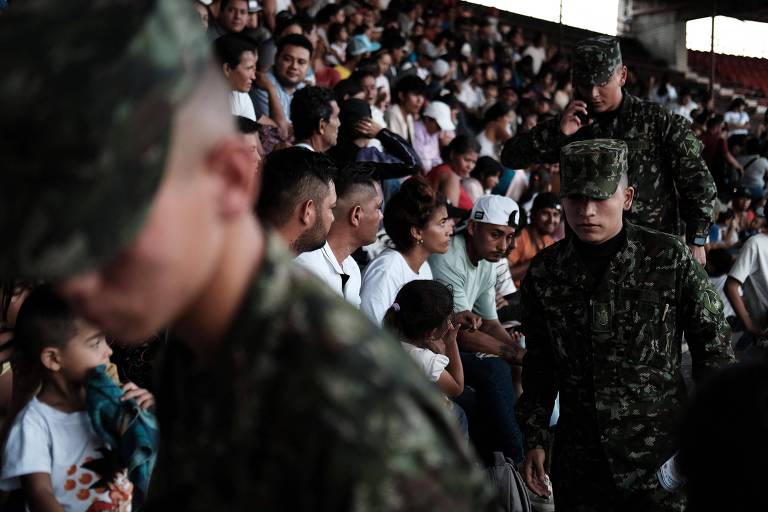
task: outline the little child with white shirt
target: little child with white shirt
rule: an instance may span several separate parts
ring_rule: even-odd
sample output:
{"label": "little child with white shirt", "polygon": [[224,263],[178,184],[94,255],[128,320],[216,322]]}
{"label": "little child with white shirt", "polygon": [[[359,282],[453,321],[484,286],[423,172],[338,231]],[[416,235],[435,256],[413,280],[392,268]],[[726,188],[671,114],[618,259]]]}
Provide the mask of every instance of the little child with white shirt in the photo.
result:
{"label": "little child with white shirt", "polygon": [[414,359],[424,371],[432,382],[435,382],[442,392],[449,397],[459,396],[464,390],[464,375],[456,339],[459,326],[452,324],[451,319],[453,312],[453,293],[448,286],[433,280],[416,280],[405,284],[398,293],[394,302],[385,315],[383,324],[397,335],[403,347]]}
{"label": "little child with white shirt", "polygon": [[[101,332],[72,313],[67,304],[57,296],[49,285],[43,285],[32,292],[22,306],[16,321],[14,336],[17,349],[30,367],[38,370],[42,384],[40,390],[14,419],[3,448],[0,489],[9,490],[21,488],[29,510],[47,512],[101,510],[131,511],[133,486],[124,468],[115,467],[116,457],[108,451],[93,429],[85,404],[85,382],[90,371],[100,365],[108,365],[112,352]],[[124,387],[123,400],[134,399],[143,410],[154,404],[154,398],[149,392],[128,382]]]}

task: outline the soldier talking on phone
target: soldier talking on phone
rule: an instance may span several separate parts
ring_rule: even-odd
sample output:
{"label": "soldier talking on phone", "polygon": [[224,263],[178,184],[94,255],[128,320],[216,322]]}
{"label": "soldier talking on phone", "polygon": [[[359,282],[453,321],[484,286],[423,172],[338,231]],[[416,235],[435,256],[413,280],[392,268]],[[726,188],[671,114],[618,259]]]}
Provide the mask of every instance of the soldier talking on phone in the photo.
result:
{"label": "soldier talking on phone", "polygon": [[684,118],[671,114],[661,106],[630,95],[623,89],[627,76],[627,67],[623,64],[618,39],[607,36],[598,36],[579,42],[574,49],[572,71],[577,98],[570,103],[562,114],[537,126],[529,132],[519,134],[506,143],[501,156],[502,163],[508,167],[519,169],[534,163],[553,163],[558,161],[561,147],[573,141],[602,138],[619,139],[627,142],[629,183],[636,190],[633,205],[626,218],[636,224],[683,236],[696,261],[705,264],[704,244],[711,224],[712,206],[716,193],[714,181],[701,156],[702,146]]}

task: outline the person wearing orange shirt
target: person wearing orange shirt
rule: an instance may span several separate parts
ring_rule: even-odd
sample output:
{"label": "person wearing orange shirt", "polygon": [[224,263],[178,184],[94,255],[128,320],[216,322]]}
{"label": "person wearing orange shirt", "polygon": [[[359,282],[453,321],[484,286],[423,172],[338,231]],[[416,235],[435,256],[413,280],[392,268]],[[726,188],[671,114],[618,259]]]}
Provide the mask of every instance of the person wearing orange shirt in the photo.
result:
{"label": "person wearing orange shirt", "polygon": [[531,221],[516,239],[515,246],[508,256],[511,272],[515,285],[519,288],[522,280],[529,267],[530,262],[538,252],[555,242],[554,235],[561,221],[561,203],[557,195],[549,192],[542,192],[536,196],[531,209]]}

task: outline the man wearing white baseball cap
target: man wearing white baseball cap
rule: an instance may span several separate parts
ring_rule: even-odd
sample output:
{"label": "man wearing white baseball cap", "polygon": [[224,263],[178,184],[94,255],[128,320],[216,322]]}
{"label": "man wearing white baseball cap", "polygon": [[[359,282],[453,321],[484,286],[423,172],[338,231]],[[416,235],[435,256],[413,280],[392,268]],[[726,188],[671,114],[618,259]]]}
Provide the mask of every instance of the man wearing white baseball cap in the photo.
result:
{"label": "man wearing white baseball cap", "polygon": [[450,107],[445,102],[433,101],[428,104],[424,110],[420,119],[414,123],[414,132],[412,144],[421,161],[423,169],[427,172],[437,165],[443,163],[440,154],[440,134],[447,132],[453,132],[456,127],[453,121]]}
{"label": "man wearing white baseball cap", "polygon": [[521,346],[518,338],[513,338],[502,326],[498,319],[496,308],[496,263],[507,255],[514,246],[515,232],[519,224],[520,210],[515,200],[497,195],[488,195],[477,198],[465,230],[455,235],[447,254],[433,254],[429,261],[434,278],[452,287],[457,321],[462,325],[458,338],[466,383],[477,391],[480,409],[481,422],[485,428],[482,439],[475,438],[481,456],[488,458],[496,450],[519,462],[523,458],[522,435],[514,417],[514,407],[516,400],[510,364],[520,365],[525,351]]}

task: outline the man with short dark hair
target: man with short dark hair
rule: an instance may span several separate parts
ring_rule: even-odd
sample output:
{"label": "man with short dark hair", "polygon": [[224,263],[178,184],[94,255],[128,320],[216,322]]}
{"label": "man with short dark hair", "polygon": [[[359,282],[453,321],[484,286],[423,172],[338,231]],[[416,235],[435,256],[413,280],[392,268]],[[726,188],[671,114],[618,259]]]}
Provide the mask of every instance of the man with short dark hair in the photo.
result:
{"label": "man with short dark hair", "polygon": [[353,163],[341,169],[335,181],[337,196],[334,218],[324,246],[317,250],[300,254],[295,261],[306,267],[357,308],[360,306],[361,273],[357,263],[351,256],[358,248],[375,242],[382,218],[383,197],[376,167],[368,163]]}
{"label": "man with short dark hair", "polygon": [[296,146],[323,153],[332,147],[336,145],[337,141],[340,123],[339,116],[339,107],[329,89],[314,86],[310,86],[301,89],[296,92],[291,103],[291,116],[294,120],[293,124]]}
{"label": "man with short dark hair", "polygon": [[555,438],[551,472],[556,510],[623,511],[683,511],[684,495],[663,489],[656,471],[676,452],[675,425],[688,395],[681,371],[683,335],[691,353],[694,379],[698,380],[733,361],[729,327],[723,315],[723,304],[704,271],[678,237],[652,229],[636,226],[624,220],[624,214],[631,209],[634,192],[628,180],[628,147],[623,140],[599,139],[574,142],[562,147],[560,170],[563,208],[573,235],[543,250],[533,259],[521,288],[523,330],[528,351],[523,362],[523,392],[518,409],[527,451],[523,472],[527,485],[539,496],[550,495],[544,466],[551,433],[549,425],[556,394],[560,392],[560,413]]}
{"label": "man with short dark hair", "polygon": [[389,129],[404,139],[409,143],[413,141],[414,123],[424,103],[425,99],[424,95],[427,85],[422,79],[414,75],[406,75],[398,80],[394,88],[394,95],[393,99],[395,103],[391,105],[385,114],[385,118]]}
{"label": "man with short dark hair", "polygon": [[265,223],[272,226],[296,255],[321,248],[326,242],[326,238],[334,218],[333,210],[336,206],[337,199],[333,180],[336,170],[334,162],[324,155],[298,147],[293,147],[274,151],[267,156],[262,175],[262,193],[256,207],[257,214]]}
{"label": "man with short dark hair", "polygon": [[497,262],[503,259],[514,244],[515,230],[519,221],[519,207],[511,198],[494,195],[479,197],[474,205],[465,231],[455,234],[447,253],[431,255],[429,262],[434,278],[453,287],[456,318],[463,325],[458,338],[466,382],[477,390],[479,399],[484,404],[482,418],[485,435],[475,438],[480,454],[490,461],[493,451],[502,451],[519,463],[523,460],[522,437],[514,415],[516,396],[511,364],[520,365],[525,351],[520,345],[519,338],[511,336],[499,322],[496,305]]}
{"label": "man with short dark hair", "polygon": [[261,144],[258,123],[248,118],[237,115],[235,119],[238,130],[241,134],[243,139],[247,146],[251,151],[254,168],[254,172],[258,173],[261,170],[264,157],[264,150]]}
{"label": "man with short dark hair", "polygon": [[579,42],[574,49],[572,71],[575,97],[562,114],[539,124],[526,133],[519,133],[505,144],[501,156],[501,163],[512,169],[526,168],[533,163],[556,163],[560,156],[560,149],[570,142],[602,138],[625,140],[630,150],[628,177],[636,193],[631,210],[627,212],[627,219],[640,225],[677,235],[684,235],[689,248],[697,261],[704,264],[706,257],[704,248],[711,222],[716,186],[702,156],[702,145],[683,118],[670,113],[660,105],[639,99],[623,90],[628,71],[623,62],[618,40],[609,36],[597,36]]}
{"label": "man with short dark hair", "polygon": [[219,7],[219,14],[214,23],[209,23],[209,32],[213,31],[214,34],[221,35],[229,33],[240,33],[246,28],[248,20],[248,0],[221,0]]}
{"label": "man with short dark hair", "polygon": [[[304,86],[304,82],[308,70],[313,49],[311,42],[305,36],[298,34],[290,34],[285,36],[278,41],[275,62],[271,70],[267,73],[267,77],[276,87],[282,109],[286,116],[290,116],[290,104],[296,90]],[[272,118],[267,92],[261,88],[253,92],[254,106],[257,115],[265,115]]]}
{"label": "man with short dark hair", "polygon": [[255,122],[257,119],[251,99],[248,94],[255,79],[257,57],[254,44],[247,39],[237,34],[225,34],[214,41],[213,45],[214,51],[220,63],[222,71],[232,90],[230,97],[230,107],[233,115],[247,117]]}
{"label": "man with short dark hair", "polygon": [[[491,497],[438,393],[397,344],[341,298],[295,268],[282,242],[253,215],[252,206],[259,186],[253,175],[250,152],[235,128],[226,103],[227,87],[210,57],[209,45],[189,0],[137,0],[114,2],[40,0],[15,4],[0,22],[0,58],[4,74],[0,84],[0,240],[0,278],[27,277],[51,281],[76,312],[111,337],[134,344],[167,327],[170,331],[156,395],[161,444],[145,510],[201,512],[216,510],[433,510],[437,502],[445,510],[491,510]],[[90,467],[105,472],[108,451]],[[61,85],[55,96],[48,93],[49,83]],[[50,489],[40,488],[40,496],[52,499]],[[316,180],[328,189],[327,178]]]}
{"label": "man with short dark hair", "polygon": [[562,209],[559,197],[551,192],[541,192],[535,197],[531,210],[529,223],[518,236],[514,247],[507,256],[512,277],[516,287],[519,287],[531,261],[537,253],[556,242],[553,236],[560,224]]}

